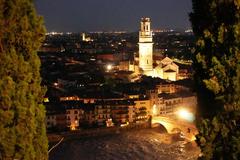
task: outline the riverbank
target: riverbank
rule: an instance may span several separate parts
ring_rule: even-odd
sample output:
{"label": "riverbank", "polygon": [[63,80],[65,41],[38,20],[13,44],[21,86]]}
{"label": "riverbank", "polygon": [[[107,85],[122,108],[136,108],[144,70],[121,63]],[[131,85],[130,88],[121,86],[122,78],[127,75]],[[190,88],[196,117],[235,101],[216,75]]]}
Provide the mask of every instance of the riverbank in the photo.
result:
{"label": "riverbank", "polygon": [[48,134],[49,145],[49,149],[50,148],[55,144],[59,142],[63,137],[64,139],[64,141],[74,139],[78,139],[90,137],[103,136],[107,135],[118,134],[129,131],[141,130],[142,129],[151,128],[151,124],[148,122],[141,122],[143,123],[136,124],[132,124],[125,126],[121,127],[119,126],[115,127],[101,128],[88,129],[84,129],[73,131],[57,133],[52,133]]}

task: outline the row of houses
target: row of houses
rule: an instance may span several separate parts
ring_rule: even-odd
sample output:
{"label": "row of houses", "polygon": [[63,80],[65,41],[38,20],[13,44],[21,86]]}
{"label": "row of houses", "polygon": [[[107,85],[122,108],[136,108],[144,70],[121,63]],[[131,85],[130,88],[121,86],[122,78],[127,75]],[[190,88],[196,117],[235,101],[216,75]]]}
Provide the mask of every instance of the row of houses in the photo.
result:
{"label": "row of houses", "polygon": [[80,128],[99,127],[106,127],[126,125],[133,123],[140,123],[147,120],[148,116],[163,116],[174,117],[177,110],[181,108],[184,108],[193,113],[195,113],[197,103],[196,96],[185,88],[182,88],[176,85],[169,84],[165,84],[160,87],[158,86],[154,89],[146,91],[146,95],[143,96],[136,93],[132,94],[125,95],[124,97],[111,99],[87,98],[83,98],[76,96],[69,96],[59,97],[59,101],[55,102],[46,102],[45,105],[47,108],[47,115],[46,120],[47,128],[50,129],[54,128],[62,130],[67,129],[75,130]]}
{"label": "row of houses", "polygon": [[62,130],[67,129],[74,130],[82,128],[97,127],[106,127],[126,125],[133,123],[137,123],[139,122],[146,121],[149,114],[147,112],[146,105],[142,103],[140,108],[135,104],[133,100],[117,100],[97,101],[93,103],[84,103],[84,101],[74,101],[62,101],[51,103],[53,102],[44,103],[47,108],[46,124],[48,129],[55,129]]}

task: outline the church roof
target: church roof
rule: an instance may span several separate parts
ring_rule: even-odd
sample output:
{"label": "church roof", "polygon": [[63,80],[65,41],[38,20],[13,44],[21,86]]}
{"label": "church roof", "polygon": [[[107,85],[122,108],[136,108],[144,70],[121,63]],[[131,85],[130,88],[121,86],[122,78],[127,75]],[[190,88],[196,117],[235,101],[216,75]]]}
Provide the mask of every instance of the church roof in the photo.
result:
{"label": "church roof", "polygon": [[171,67],[171,66],[175,68],[178,68],[178,64],[177,66],[173,61],[172,63],[165,65],[162,66],[162,68]]}
{"label": "church roof", "polygon": [[166,65],[173,62],[173,60],[168,57],[166,57],[160,62],[165,65]]}

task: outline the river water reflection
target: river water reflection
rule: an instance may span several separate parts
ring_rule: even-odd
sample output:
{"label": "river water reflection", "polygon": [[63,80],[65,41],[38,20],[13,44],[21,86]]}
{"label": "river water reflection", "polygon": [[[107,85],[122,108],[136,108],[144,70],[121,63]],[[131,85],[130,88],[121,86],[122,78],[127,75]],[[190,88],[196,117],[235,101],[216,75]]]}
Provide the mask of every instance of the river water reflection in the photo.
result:
{"label": "river water reflection", "polygon": [[146,130],[134,131],[128,132],[105,136],[98,137],[86,138],[78,140],[71,140],[63,143],[53,151],[50,155],[50,160],[196,160],[200,152],[199,148],[195,144],[184,141],[180,141],[173,139],[173,136],[169,134],[160,134],[157,130],[151,129],[144,129]]}

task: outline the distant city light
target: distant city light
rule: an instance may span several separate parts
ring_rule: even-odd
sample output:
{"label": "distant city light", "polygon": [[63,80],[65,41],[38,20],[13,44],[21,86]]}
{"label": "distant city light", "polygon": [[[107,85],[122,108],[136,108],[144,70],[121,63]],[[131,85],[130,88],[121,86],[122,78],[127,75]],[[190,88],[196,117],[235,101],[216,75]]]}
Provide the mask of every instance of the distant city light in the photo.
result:
{"label": "distant city light", "polygon": [[192,33],[194,31],[191,29],[187,29],[189,30],[185,30],[185,33]]}
{"label": "distant city light", "polygon": [[63,35],[63,32],[53,32],[55,31],[46,33],[46,35]]}

